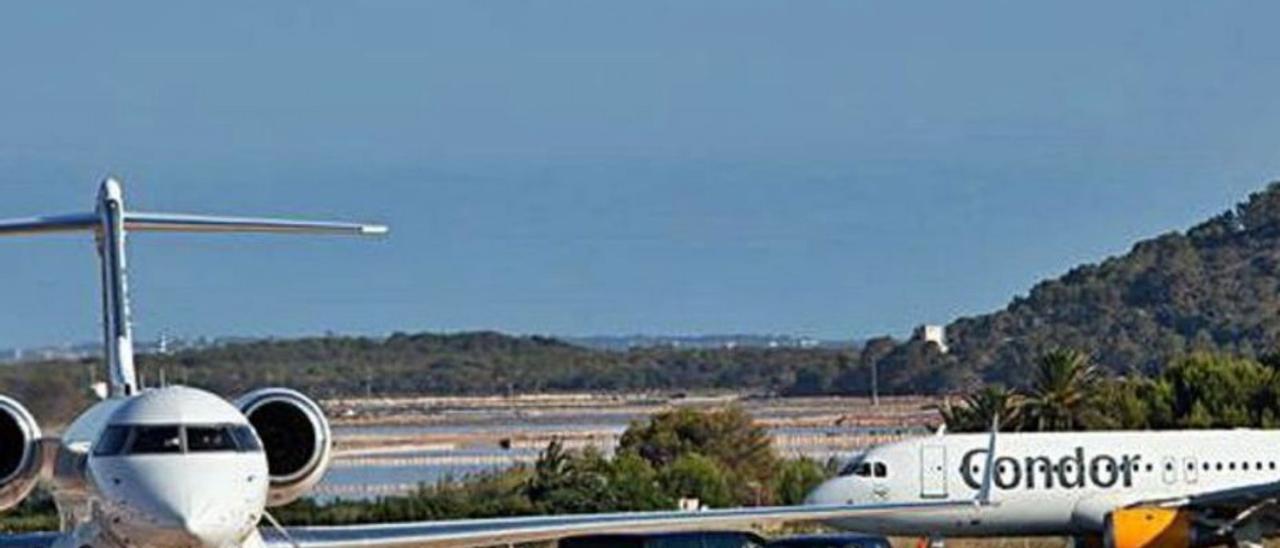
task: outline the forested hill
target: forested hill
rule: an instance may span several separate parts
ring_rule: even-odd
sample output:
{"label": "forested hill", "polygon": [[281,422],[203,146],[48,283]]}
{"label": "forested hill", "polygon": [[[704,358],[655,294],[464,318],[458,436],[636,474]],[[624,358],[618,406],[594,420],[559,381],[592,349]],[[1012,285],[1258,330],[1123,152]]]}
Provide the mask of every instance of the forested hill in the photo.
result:
{"label": "forested hill", "polygon": [[[945,357],[908,343],[881,352],[885,367],[897,365],[914,378],[898,380],[925,390],[964,382],[970,374],[1015,385],[1023,383],[1032,361],[1052,347],[1068,347],[1087,351],[1097,363],[1117,372],[1159,370],[1172,358],[1197,350],[1217,351],[1251,357],[1275,352],[1280,338],[1280,183],[1274,183],[1236,207],[1184,232],[1171,233],[1137,243],[1127,254],[1076,268],[1060,278],[1039,283],[1024,297],[1017,298],[1003,311],[956,321],[947,328],[952,355]],[[948,375],[940,371],[947,367],[958,368]]]}
{"label": "forested hill", "polygon": [[822,363],[835,364],[839,357],[837,352],[799,349],[693,349],[650,348],[616,352],[587,349],[544,337],[517,337],[489,332],[451,334],[397,334],[385,339],[330,337],[239,344],[166,356],[147,356],[141,365],[153,375],[164,368],[166,375],[231,393],[273,383],[286,383],[322,396],[377,394],[408,394],[459,395],[574,391],[671,390],[728,388],[775,391],[789,389],[799,369]]}

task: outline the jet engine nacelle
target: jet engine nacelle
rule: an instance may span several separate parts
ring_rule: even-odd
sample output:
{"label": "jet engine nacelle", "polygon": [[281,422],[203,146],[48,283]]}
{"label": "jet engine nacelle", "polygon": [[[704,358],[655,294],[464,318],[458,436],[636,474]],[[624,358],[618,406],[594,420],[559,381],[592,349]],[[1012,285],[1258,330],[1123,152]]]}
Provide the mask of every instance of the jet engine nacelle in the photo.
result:
{"label": "jet engine nacelle", "polygon": [[7,510],[19,504],[30,493],[37,483],[41,467],[40,444],[41,432],[37,423],[27,409],[15,400],[0,395],[0,510]]}
{"label": "jet engine nacelle", "polygon": [[262,441],[267,459],[270,486],[266,505],[273,507],[288,504],[308,492],[325,474],[330,462],[332,441],[329,424],[320,407],[311,399],[296,391],[283,388],[267,388],[254,391],[239,398],[235,404],[247,418]]}
{"label": "jet engine nacelle", "polygon": [[1135,507],[1116,510],[1107,516],[1104,543],[1108,548],[1142,548],[1154,546],[1185,548],[1218,544],[1209,532],[1197,529],[1191,512],[1183,509],[1155,507]]}

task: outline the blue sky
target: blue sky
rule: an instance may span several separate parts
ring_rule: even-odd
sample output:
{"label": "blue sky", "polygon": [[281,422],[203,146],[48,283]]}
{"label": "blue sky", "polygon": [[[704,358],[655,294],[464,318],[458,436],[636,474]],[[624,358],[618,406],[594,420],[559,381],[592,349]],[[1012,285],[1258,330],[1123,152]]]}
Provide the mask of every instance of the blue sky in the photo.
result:
{"label": "blue sky", "polygon": [[[90,207],[96,182],[109,171],[125,178],[130,204],[145,209],[382,220],[394,227],[387,241],[138,234],[131,243],[136,320],[140,335],[271,335],[479,329],[551,334],[775,332],[836,338],[905,332],[910,326],[998,308],[1040,279],[1127,249],[1134,240],[1190,225],[1233,204],[1280,175],[1280,56],[1272,26],[1280,11],[1273,3],[1112,2],[591,2],[381,2],[42,4],[4,7],[0,27],[0,217],[73,210]],[[5,283],[0,293],[0,347],[93,340],[98,330],[95,261],[85,236],[0,240]]]}

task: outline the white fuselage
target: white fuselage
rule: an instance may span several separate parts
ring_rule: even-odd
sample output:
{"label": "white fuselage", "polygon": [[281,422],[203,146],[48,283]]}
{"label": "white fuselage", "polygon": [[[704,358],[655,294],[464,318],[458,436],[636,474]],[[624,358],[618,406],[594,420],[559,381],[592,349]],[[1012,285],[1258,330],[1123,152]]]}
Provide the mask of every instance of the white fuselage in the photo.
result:
{"label": "white fuselage", "polygon": [[54,492],[67,530],[57,546],[233,547],[260,544],[256,528],[265,508],[269,481],[267,464],[260,442],[244,416],[227,401],[202,390],[177,386],[143,391],[131,396],[103,401],[86,412],[64,434],[62,444],[74,455],[82,455],[83,463],[62,474],[64,487]]}
{"label": "white fuselage", "polygon": [[[1114,509],[1137,502],[1184,497],[1191,494],[1280,480],[1280,431],[1241,430],[1201,431],[1137,431],[1001,434],[998,440],[990,505],[885,514],[832,523],[840,528],[886,534],[950,536],[1064,535],[1090,535],[1102,533],[1106,516]],[[823,484],[810,495],[809,502],[817,504],[849,504],[957,500],[975,500],[983,482],[989,438],[985,433],[922,437],[873,448],[847,467],[840,476]]]}

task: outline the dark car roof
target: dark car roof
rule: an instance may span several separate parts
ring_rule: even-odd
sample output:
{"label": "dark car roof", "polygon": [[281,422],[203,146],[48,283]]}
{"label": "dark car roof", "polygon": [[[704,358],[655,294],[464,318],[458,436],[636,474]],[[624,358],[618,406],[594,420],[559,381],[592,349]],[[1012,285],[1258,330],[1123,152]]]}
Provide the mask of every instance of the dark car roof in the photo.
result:
{"label": "dark car roof", "polygon": [[691,541],[702,539],[717,540],[739,539],[763,545],[767,542],[763,538],[751,532],[737,531],[701,531],[699,532],[637,533],[583,535],[563,538],[558,541],[558,546],[562,548],[631,547],[642,548],[649,542],[676,541],[686,540]]}
{"label": "dark car roof", "polygon": [[784,538],[772,541],[766,546],[783,548],[790,547],[828,547],[833,546],[840,547],[848,545],[852,546],[869,545],[888,545],[888,541],[884,536],[860,533],[838,533],[836,534],[807,535]]}

